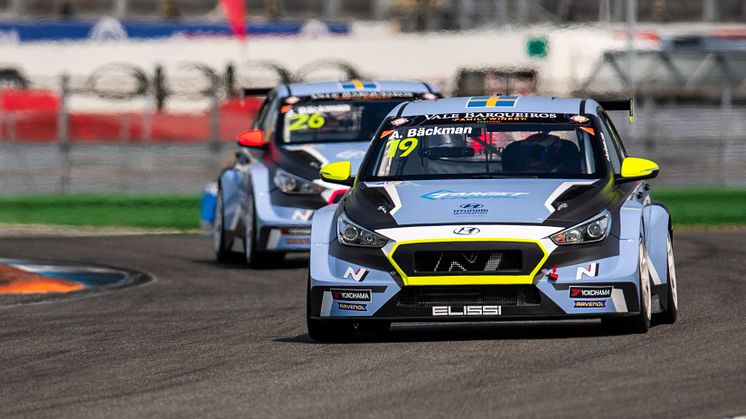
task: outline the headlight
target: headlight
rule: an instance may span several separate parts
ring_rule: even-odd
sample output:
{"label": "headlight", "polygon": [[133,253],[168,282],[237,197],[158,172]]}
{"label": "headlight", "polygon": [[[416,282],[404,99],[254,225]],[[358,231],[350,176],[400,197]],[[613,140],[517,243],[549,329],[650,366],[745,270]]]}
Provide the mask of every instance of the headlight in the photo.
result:
{"label": "headlight", "polygon": [[575,244],[597,242],[603,240],[608,234],[611,228],[611,216],[608,210],[605,210],[589,220],[550,236],[553,242],[558,245]]}
{"label": "headlight", "polygon": [[351,246],[372,247],[379,248],[385,245],[388,239],[382,236],[372,232],[352,222],[345,214],[341,214],[338,219],[337,228],[337,236],[340,243]]}
{"label": "headlight", "polygon": [[322,192],[324,188],[309,181],[293,175],[281,169],[277,169],[274,178],[274,183],[282,192],[290,194],[318,194]]}

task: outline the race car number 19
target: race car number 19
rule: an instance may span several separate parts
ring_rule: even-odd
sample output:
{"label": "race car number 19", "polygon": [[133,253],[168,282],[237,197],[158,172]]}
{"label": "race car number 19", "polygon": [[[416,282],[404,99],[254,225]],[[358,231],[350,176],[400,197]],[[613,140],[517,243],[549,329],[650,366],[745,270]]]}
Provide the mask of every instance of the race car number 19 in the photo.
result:
{"label": "race car number 19", "polygon": [[406,157],[414,151],[418,145],[418,139],[413,137],[409,137],[402,140],[394,139],[388,141],[386,145],[387,149],[386,153],[386,157],[390,158],[394,158],[398,150],[400,150],[403,152],[398,157]]}

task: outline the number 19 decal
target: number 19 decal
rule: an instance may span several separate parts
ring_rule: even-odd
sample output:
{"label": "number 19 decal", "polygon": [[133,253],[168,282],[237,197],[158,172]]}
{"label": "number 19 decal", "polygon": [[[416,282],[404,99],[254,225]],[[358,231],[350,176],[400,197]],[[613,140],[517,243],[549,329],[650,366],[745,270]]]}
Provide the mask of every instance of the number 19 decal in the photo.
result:
{"label": "number 19 decal", "polygon": [[392,140],[389,140],[386,145],[387,149],[386,153],[386,157],[391,158],[395,157],[398,150],[402,151],[399,155],[400,158],[405,158],[410,154],[417,148],[419,139],[412,137],[401,140],[396,139]]}

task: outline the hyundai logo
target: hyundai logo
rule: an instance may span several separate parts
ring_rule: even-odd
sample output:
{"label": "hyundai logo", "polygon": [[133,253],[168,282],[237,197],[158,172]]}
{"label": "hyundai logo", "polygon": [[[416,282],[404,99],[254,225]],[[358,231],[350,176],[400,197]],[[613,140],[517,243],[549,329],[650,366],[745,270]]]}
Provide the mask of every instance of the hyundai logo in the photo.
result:
{"label": "hyundai logo", "polygon": [[465,209],[479,209],[484,207],[484,205],[483,204],[475,203],[467,203],[459,206],[460,208]]}
{"label": "hyundai logo", "polygon": [[461,227],[456,229],[453,232],[458,235],[475,235],[479,233],[480,231],[481,230],[475,227]]}

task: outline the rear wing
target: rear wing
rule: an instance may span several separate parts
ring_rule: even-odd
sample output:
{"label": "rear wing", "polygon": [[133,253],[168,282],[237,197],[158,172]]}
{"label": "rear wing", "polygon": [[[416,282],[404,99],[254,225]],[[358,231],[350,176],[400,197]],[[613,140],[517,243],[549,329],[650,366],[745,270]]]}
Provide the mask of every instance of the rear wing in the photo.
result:
{"label": "rear wing", "polygon": [[634,100],[630,98],[627,99],[601,100],[597,101],[602,108],[607,111],[629,111],[629,122],[632,123],[634,114]]}

